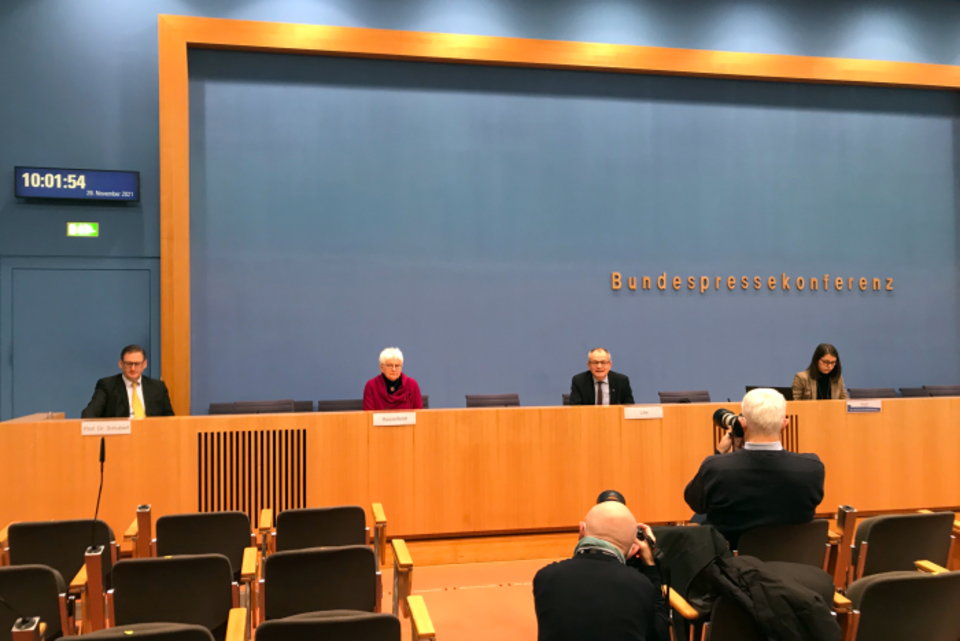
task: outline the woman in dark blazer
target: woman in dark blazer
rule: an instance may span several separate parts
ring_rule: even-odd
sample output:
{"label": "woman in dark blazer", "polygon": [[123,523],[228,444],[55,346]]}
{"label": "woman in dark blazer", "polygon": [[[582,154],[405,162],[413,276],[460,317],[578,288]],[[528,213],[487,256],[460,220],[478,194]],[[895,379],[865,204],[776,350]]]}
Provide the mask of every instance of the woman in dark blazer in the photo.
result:
{"label": "woman in dark blazer", "polygon": [[830,344],[822,343],[816,348],[809,367],[795,375],[792,386],[793,394],[793,400],[817,400],[844,399],[848,398],[842,375],[842,370],[839,356],[835,347]]}

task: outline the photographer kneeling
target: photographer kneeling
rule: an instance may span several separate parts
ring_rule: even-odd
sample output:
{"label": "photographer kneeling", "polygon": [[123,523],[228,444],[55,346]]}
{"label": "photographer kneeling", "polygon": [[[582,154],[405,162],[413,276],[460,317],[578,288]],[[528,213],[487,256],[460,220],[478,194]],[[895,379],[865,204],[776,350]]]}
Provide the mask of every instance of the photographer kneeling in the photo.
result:
{"label": "photographer kneeling", "polygon": [[[600,503],[591,509],[580,526],[580,540],[571,559],[551,564],[541,569],[534,578],[533,588],[540,641],[572,641],[586,639],[602,639],[606,641],[666,641],[669,637],[669,615],[650,545],[654,540],[649,527],[638,523],[625,504],[613,500]],[[637,554],[644,561],[639,568],[627,567],[626,561]]]}
{"label": "photographer kneeling", "polygon": [[[778,391],[760,388],[748,392],[742,400],[742,416],[737,419],[743,431],[743,449],[736,449],[738,439],[731,428],[717,448],[720,453],[705,459],[696,475],[687,486],[684,495],[685,501],[695,512],[706,515],[705,522],[719,530],[735,550],[741,532],[760,526],[807,523],[814,518],[816,508],[823,499],[825,469],[816,454],[798,454],[783,450],[780,440],[780,432],[787,424],[785,399]],[[736,427],[729,416],[714,416],[726,426]]]}

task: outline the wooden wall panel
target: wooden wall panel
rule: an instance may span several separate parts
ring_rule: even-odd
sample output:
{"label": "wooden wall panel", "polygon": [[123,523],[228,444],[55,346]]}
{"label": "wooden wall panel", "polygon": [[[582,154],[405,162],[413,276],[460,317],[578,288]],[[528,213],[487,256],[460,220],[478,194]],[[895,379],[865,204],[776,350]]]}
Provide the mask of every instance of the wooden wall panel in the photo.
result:
{"label": "wooden wall panel", "polygon": [[[154,418],[134,422],[132,435],[107,437],[107,458],[101,515],[116,530],[123,531],[133,518],[136,504],[151,503],[156,515],[196,511],[200,476],[198,434],[304,432],[307,440],[307,506],[384,503],[391,536],[425,537],[500,532],[530,532],[574,528],[602,490],[621,490],[638,519],[653,522],[681,521],[691,517],[682,492],[704,458],[713,452],[712,412],[721,404],[665,405],[663,420],[624,420],[622,407],[510,408],[419,411],[416,426],[373,427],[371,413]],[[820,512],[831,513],[843,502],[868,512],[960,507],[960,398],[886,399],[880,414],[847,414],[843,401],[791,402],[787,412],[797,417],[800,450],[817,452],[827,467],[826,495]],[[5,423],[0,426],[0,527],[14,520],[90,517],[96,502],[99,438],[80,436],[80,420],[58,420],[33,423]]]}

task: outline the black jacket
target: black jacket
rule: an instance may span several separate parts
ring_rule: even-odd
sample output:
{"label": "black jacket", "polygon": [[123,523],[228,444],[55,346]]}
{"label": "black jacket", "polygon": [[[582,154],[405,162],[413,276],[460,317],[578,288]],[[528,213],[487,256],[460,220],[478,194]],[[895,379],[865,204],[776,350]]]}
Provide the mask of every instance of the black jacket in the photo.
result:
{"label": "black jacket", "polygon": [[742,449],[729,454],[714,455],[705,459],[696,475],[685,488],[684,499],[694,512],[706,514],[706,521],[722,533],[735,550],[741,532],[760,526],[796,524],[810,522],[823,498],[825,472],[823,464],[815,454],[798,454],[787,451],[768,451]]}
{"label": "black jacket", "polygon": [[[81,414],[81,418],[127,418],[131,415],[127,391],[121,374],[98,380],[93,397]],[[173,416],[174,414],[165,383],[161,380],[141,376],[143,396],[146,416]]]}
{"label": "black jacket", "polygon": [[[570,401],[570,405],[596,405],[596,383],[591,371],[586,371],[574,376],[572,380]],[[634,399],[628,376],[611,371],[607,374],[609,387],[610,405],[627,405],[634,404]]]}
{"label": "black jacket", "polygon": [[573,558],[543,567],[534,577],[533,586],[539,641],[581,641],[591,639],[607,641],[666,641],[669,637],[668,610],[661,591],[659,573],[655,567],[647,566],[640,570],[625,566],[614,557],[600,553],[576,554]]}
{"label": "black jacket", "polygon": [[[831,611],[833,586],[831,577],[819,568],[789,563],[764,563],[753,557],[742,556],[733,558],[717,558],[695,577],[691,585],[691,592],[699,592],[711,595],[710,602],[722,597],[728,599],[749,616],[762,634],[762,638],[780,641],[841,641],[842,632]],[[715,633],[719,635],[724,631],[718,628]]]}

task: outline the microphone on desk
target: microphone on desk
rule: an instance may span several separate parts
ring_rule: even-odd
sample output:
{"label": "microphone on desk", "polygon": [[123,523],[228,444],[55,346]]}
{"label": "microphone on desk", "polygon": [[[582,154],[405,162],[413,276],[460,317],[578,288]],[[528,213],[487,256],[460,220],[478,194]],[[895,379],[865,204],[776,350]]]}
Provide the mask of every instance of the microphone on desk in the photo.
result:
{"label": "microphone on desk", "polygon": [[99,458],[100,466],[100,480],[94,518],[91,527],[91,541],[90,550],[95,552],[96,548],[95,538],[96,524],[102,492],[104,473],[105,451],[105,437],[101,437]]}
{"label": "microphone on desk", "polygon": [[21,612],[5,599],[0,596],[0,603],[13,613],[17,618],[14,623],[14,628],[18,630],[27,630],[39,623],[39,617],[24,617]]}

